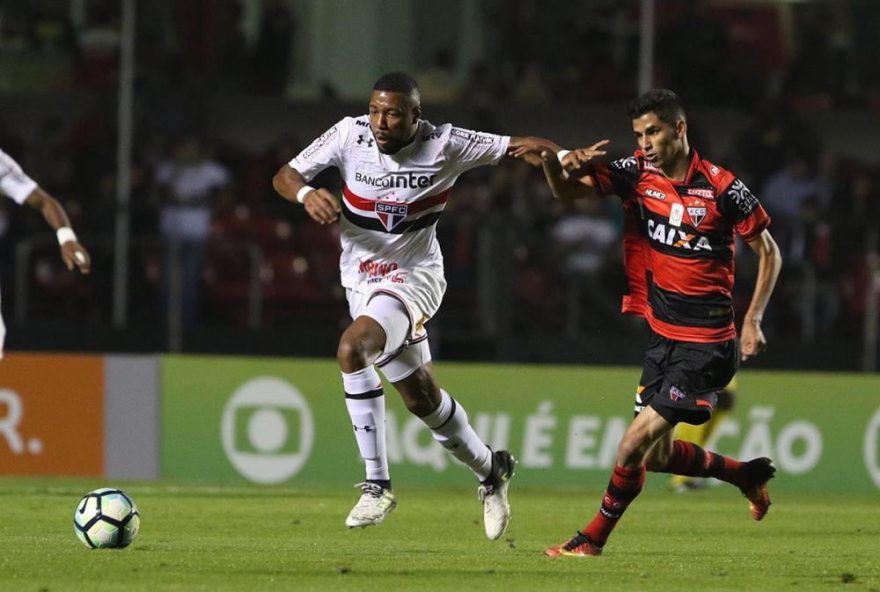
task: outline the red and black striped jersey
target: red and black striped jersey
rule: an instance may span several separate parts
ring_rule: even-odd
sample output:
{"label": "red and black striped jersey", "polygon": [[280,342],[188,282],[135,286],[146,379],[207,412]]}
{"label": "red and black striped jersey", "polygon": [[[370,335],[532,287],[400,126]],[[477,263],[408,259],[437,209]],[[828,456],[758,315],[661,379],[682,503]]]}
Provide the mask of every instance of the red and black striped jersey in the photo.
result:
{"label": "red and black striped jersey", "polygon": [[655,332],[667,338],[682,341],[708,343],[728,340],[736,337],[731,293],[734,281],[734,232],[748,242],[756,238],[769,224],[770,218],[757,199],[740,179],[728,171],[702,158],[693,149],[689,168],[683,181],[671,180],[644,158],[643,151],[637,150],[634,155],[605,164],[590,165],[588,172],[599,194],[616,194],[621,198],[624,209],[624,257],[629,287],[628,293],[623,299],[622,312],[644,316]]}

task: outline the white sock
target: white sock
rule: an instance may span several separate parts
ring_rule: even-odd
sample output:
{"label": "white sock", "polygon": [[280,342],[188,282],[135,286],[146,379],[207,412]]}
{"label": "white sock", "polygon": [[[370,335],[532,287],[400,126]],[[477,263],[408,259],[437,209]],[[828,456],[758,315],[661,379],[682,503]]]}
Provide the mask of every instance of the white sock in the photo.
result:
{"label": "white sock", "polygon": [[490,475],[492,463],[492,452],[489,448],[479,437],[470,425],[465,409],[445,391],[441,389],[441,401],[437,409],[429,415],[420,418],[432,431],[433,438],[449,451],[452,455],[470,468],[481,482]]}
{"label": "white sock", "polygon": [[365,463],[367,480],[390,480],[385,438],[385,402],[381,379],[372,365],[364,369],[353,373],[342,373],[346,407],[350,416],[360,454]]}

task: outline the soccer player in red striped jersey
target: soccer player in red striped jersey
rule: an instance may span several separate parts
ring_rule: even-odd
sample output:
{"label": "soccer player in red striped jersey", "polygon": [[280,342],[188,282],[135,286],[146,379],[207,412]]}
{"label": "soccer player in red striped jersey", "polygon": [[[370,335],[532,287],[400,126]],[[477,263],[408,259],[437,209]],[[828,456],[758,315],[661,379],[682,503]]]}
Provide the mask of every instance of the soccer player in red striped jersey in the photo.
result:
{"label": "soccer player in red striped jersey", "polygon": [[[739,361],[751,358],[767,346],[760,324],[781,266],[779,250],[768,230],[770,218],[744,183],[728,171],[702,158],[688,143],[686,114],[678,96],[670,90],[651,90],[630,104],[633,132],[639,148],[631,156],[606,164],[592,163],[594,157],[604,155],[607,140],[576,151],[541,152],[546,178],[557,198],[581,198],[617,194],[625,210],[624,251],[629,290],[623,301],[623,311],[645,317],[652,333],[636,398],[636,415],[619,444],[614,470],[596,516],[568,542],[546,549],[546,555],[599,555],[623,512],[643,488],[646,470],[702,477],[714,477],[737,486],[749,500],[752,518],[762,520],[770,505],[767,482],[776,471],[768,457],[741,462],[671,437],[676,423],[702,424],[710,419],[719,393],[735,375]],[[740,236],[759,257],[758,277],[737,345],[731,294],[734,278],[734,235]]]}

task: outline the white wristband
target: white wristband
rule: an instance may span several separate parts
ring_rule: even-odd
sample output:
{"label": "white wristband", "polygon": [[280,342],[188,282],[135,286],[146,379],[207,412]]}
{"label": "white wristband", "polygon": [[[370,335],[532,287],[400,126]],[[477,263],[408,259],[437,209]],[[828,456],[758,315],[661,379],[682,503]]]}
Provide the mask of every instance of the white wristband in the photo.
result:
{"label": "white wristband", "polygon": [[297,202],[303,204],[306,194],[316,189],[308,185],[305,185],[297,192],[296,197]]}
{"label": "white wristband", "polygon": [[57,229],[56,234],[59,245],[63,245],[68,242],[77,242],[77,238],[73,230],[69,227],[65,226]]}
{"label": "white wristband", "polygon": [[560,149],[556,154],[559,161],[562,162],[565,156],[571,152],[570,150]]}

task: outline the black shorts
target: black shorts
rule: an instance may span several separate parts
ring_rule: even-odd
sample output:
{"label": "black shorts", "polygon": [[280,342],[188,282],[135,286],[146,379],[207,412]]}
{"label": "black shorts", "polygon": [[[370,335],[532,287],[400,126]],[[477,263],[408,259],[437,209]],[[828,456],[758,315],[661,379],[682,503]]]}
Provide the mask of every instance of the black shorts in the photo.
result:
{"label": "black shorts", "polygon": [[676,341],[654,334],[645,353],[643,371],[636,397],[636,414],[649,405],[671,424],[682,422],[697,425],[707,422],[716,404],[718,395],[728,384],[735,374],[738,366],[739,358],[736,340],[714,343],[699,343]]}

